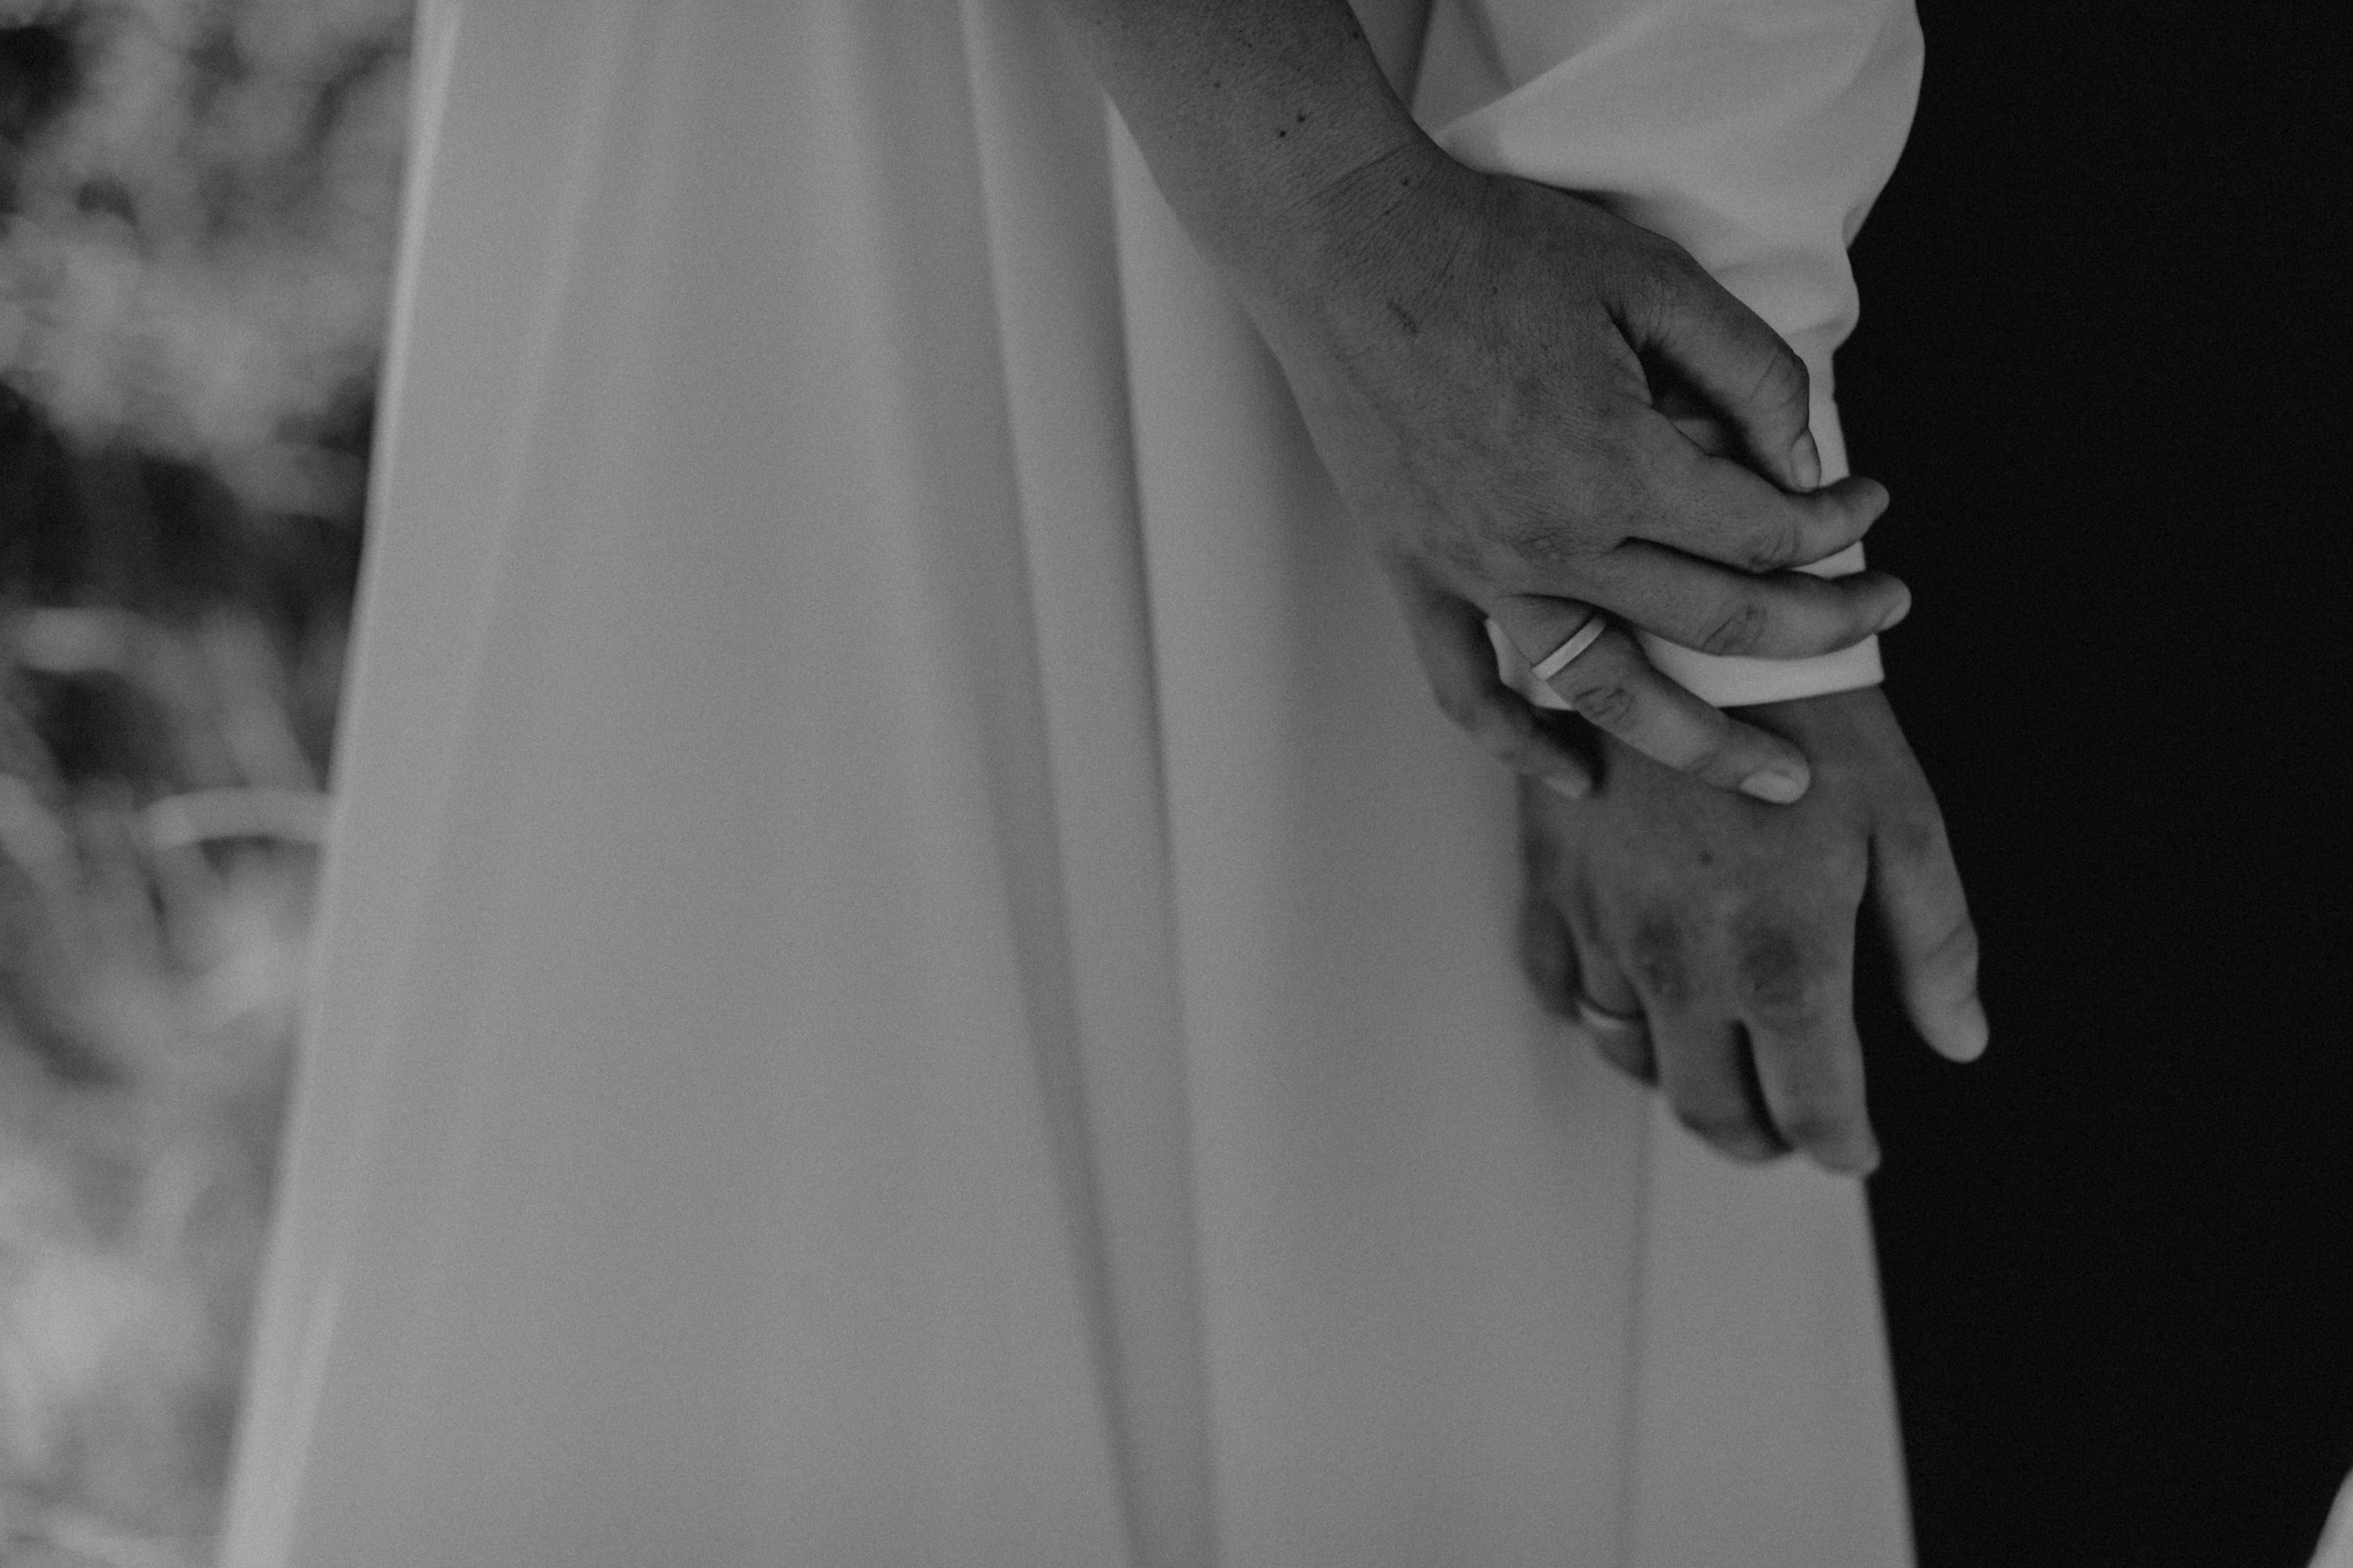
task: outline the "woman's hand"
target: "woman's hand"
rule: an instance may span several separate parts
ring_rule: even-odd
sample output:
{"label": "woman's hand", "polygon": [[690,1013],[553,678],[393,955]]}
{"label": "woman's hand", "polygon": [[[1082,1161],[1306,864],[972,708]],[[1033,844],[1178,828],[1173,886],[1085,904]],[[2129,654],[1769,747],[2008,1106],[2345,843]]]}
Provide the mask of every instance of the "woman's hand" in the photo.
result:
{"label": "woman's hand", "polygon": [[[1482,626],[1491,615],[1533,663],[1599,610],[1706,653],[1791,658],[1841,648],[1900,619],[1910,602],[1902,584],[1874,572],[1830,580],[1786,570],[1831,554],[1860,539],[1887,505],[1884,490],[1863,478],[1820,488],[1804,363],[1773,331],[1673,244],[1576,196],[1524,181],[1472,173],[1426,143],[1409,143],[1340,180],[1319,197],[1327,242],[1312,257],[1270,271],[1243,295],[1282,363],[1322,457],[1388,572],[1441,707],[1523,772],[1574,775],[1574,755],[1493,678]],[[1804,788],[1805,763],[1783,740],[1724,717],[1650,668],[1631,637],[1615,628],[1553,683],[1582,714],[1648,755],[1728,788],[1779,772]],[[1765,784],[1752,793],[1787,800],[1787,789]]]}
{"label": "woman's hand", "polygon": [[1660,1086],[1682,1121],[1735,1159],[1766,1159],[1797,1148],[1831,1171],[1867,1173],[1879,1158],[1865,1107],[1862,1052],[1852,1016],[1852,954],[1857,912],[1867,893],[1879,915],[1909,1016],[1932,1048],[1958,1062],[1982,1053],[1989,1032],[1976,986],[1978,942],[1936,802],[1881,691],[1873,688],[1744,710],[1799,745],[1815,763],[1815,786],[1800,804],[1771,810],[1704,787],[1607,741],[1599,787],[1579,803],[1524,788],[1521,809],[1527,866],[1523,961],[1548,1007],[1574,1017],[1578,994],[1607,1013],[1646,1018],[1648,1028],[1596,1031],[1597,1045],[1623,1070]]}
{"label": "woman's hand", "polygon": [[[1319,450],[1395,584],[1440,704],[1508,761],[1572,789],[1583,786],[1574,752],[1496,679],[1482,627],[1490,614],[1534,663],[1599,609],[1684,646],[1721,655],[1803,656],[1846,647],[1903,615],[1906,591],[1883,574],[1828,581],[1789,572],[1858,540],[1887,503],[1877,485],[1853,479],[1820,489],[1804,365],[1770,329],[1671,242],[1562,191],[1467,169],[1432,143],[1393,92],[1345,0],[1056,0],[1072,39],[1114,101],[1180,220],[1250,309],[1283,364]],[[1630,637],[1614,627],[1552,684],[1597,724],[1645,752],[1712,782],[1780,801],[1805,789],[1806,761],[1782,740],[1719,714],[1651,669]],[[1676,427],[1661,405],[1680,395],[1733,431],[1737,449],[1713,454]]]}

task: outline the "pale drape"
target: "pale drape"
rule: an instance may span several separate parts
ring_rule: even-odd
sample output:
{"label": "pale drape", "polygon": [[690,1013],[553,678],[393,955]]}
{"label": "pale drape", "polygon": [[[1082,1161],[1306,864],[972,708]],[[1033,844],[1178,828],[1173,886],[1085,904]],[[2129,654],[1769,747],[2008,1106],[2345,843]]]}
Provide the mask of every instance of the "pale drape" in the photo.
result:
{"label": "pale drape", "polygon": [[428,0],[419,26],[417,123],[320,957],[222,1561],[232,1568],[807,1564],[1882,1568],[1909,1561],[1882,1334],[1859,1190],[1790,1164],[1758,1173],[1716,1162],[1535,1008],[1513,966],[1510,782],[1440,718],[1253,335],[1187,245],[1035,1]]}
{"label": "pale drape", "polygon": [[2349,1479],[2339,1493],[2316,1550],[2312,1568],[2353,1568],[2353,1479]]}

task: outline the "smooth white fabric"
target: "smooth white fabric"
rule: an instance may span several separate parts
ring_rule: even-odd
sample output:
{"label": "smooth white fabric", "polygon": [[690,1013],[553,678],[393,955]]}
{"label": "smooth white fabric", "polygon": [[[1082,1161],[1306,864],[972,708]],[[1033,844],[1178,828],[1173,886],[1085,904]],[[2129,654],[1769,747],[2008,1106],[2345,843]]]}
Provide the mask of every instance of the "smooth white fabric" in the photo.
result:
{"label": "smooth white fabric", "polygon": [[[1890,1568],[1910,1557],[1869,1238],[1858,1189],[1794,1164],[1747,1172],[1710,1156],[1534,1005],[1514,965],[1511,784],[1430,707],[1396,615],[1318,470],[1277,374],[1033,0],[427,0],[420,24],[416,137],[311,1021],[297,1089],[221,1561],[230,1568],[807,1564]],[[1743,15],[1820,13],[1818,0],[1742,0]]]}
{"label": "smooth white fabric", "polygon": [[2353,1478],[2349,1478],[2341,1489],[2317,1547],[2311,1568],[2353,1568]]}

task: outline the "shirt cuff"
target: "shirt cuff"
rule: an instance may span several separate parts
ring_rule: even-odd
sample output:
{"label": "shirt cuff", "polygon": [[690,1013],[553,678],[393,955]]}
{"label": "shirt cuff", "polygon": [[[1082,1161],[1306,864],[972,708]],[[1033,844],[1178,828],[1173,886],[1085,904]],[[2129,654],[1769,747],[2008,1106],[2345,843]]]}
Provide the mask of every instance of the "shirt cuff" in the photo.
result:
{"label": "shirt cuff", "polygon": [[[1640,630],[1635,636],[1656,669],[1718,709],[1802,699],[1879,684],[1884,677],[1876,636],[1827,655],[1787,659],[1709,656]],[[1550,710],[1568,710],[1571,705],[1536,678],[1526,660],[1491,619],[1487,626],[1503,682],[1535,707]],[[1802,569],[1820,576],[1841,576],[1862,568],[1862,548],[1859,543]]]}

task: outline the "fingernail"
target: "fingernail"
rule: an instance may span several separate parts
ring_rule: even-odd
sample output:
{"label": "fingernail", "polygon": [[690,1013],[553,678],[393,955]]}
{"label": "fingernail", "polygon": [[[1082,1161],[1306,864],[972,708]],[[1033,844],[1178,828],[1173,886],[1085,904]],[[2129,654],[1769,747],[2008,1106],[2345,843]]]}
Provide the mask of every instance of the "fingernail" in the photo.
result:
{"label": "fingernail", "polygon": [[1772,804],[1790,804],[1800,798],[1807,789],[1805,781],[1788,773],[1767,770],[1754,773],[1743,780],[1738,787],[1743,793]]}
{"label": "fingernail", "polygon": [[1812,435],[1809,431],[1802,434],[1792,450],[1793,465],[1800,489],[1810,491],[1819,489],[1821,482],[1821,466],[1818,447]]}
{"label": "fingernail", "polygon": [[1545,775],[1542,782],[1550,789],[1566,799],[1576,801],[1582,801],[1589,792],[1589,785],[1585,780],[1565,775]]}
{"label": "fingernail", "polygon": [[1912,598],[1907,587],[1903,592],[1895,604],[1882,618],[1874,628],[1874,633],[1890,629],[1906,618],[1912,606]]}

